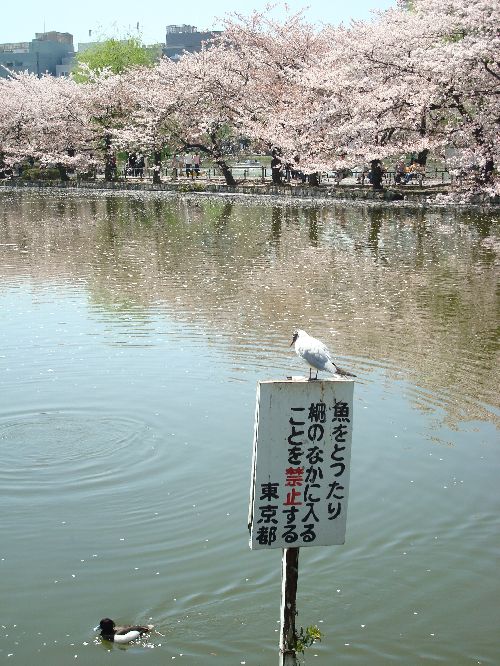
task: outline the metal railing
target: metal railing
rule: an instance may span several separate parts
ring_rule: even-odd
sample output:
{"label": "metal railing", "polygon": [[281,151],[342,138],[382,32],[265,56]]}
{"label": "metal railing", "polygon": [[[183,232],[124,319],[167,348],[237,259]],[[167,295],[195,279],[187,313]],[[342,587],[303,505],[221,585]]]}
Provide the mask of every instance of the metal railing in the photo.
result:
{"label": "metal railing", "polygon": [[[434,169],[430,168],[421,174],[416,172],[406,183],[404,176],[399,180],[395,171],[384,171],[383,179],[384,185],[397,185],[404,184],[421,186],[425,183],[440,184],[449,184],[453,182],[453,177],[446,169]],[[225,182],[225,178],[221,170],[213,165],[205,168],[201,167],[199,173],[191,172],[187,175],[185,169],[177,169],[169,167],[162,167],[160,173],[162,179],[181,182],[196,181],[206,181]],[[347,175],[332,171],[320,173],[320,183],[343,185],[358,185],[365,186],[370,184],[367,171],[355,170],[348,170]],[[261,165],[253,166],[230,166],[230,171],[237,181],[272,182],[272,171],[269,166]],[[118,170],[118,178],[147,181],[153,179],[153,168],[135,169],[131,170],[121,166]],[[299,174],[294,176],[293,172],[283,172],[281,183],[306,183],[308,178]]]}

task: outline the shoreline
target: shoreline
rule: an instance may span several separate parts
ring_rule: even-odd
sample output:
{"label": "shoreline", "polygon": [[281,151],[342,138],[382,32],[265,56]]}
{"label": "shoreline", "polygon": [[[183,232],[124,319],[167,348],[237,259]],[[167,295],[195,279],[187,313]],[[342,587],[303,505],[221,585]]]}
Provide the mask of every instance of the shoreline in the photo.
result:
{"label": "shoreline", "polygon": [[[460,200],[461,193],[445,185],[389,187],[381,191],[373,190],[372,186],[356,185],[322,185],[312,187],[301,184],[290,184],[276,185],[269,183],[246,182],[237,184],[235,188],[230,187],[224,183],[217,183],[208,181],[165,181],[159,184],[154,184],[149,181],[65,181],[42,181],[0,180],[0,188],[16,190],[56,190],[118,192],[142,192],[182,194],[219,195],[239,195],[273,197],[284,199],[301,199],[352,202],[405,204],[499,206],[500,197],[490,197],[485,194],[474,194],[466,200]],[[439,201],[440,196],[446,197],[455,194],[457,200]]]}

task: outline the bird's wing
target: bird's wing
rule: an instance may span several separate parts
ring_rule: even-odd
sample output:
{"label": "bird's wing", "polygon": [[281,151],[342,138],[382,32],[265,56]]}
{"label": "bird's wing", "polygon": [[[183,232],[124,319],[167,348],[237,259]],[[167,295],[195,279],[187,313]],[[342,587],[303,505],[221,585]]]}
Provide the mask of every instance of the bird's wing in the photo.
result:
{"label": "bird's wing", "polygon": [[131,630],[124,634],[114,634],[114,642],[124,644],[128,643],[140,637],[140,632],[136,630]]}
{"label": "bird's wing", "polygon": [[115,635],[124,635],[129,632],[136,631],[142,633],[148,632],[154,625],[130,625],[128,626],[121,626],[115,627]]}
{"label": "bird's wing", "polygon": [[311,338],[308,343],[300,347],[300,353],[303,359],[311,366],[319,370],[326,370],[331,372],[335,372],[335,366],[331,359],[329,351],[325,345],[319,341],[313,338]]}

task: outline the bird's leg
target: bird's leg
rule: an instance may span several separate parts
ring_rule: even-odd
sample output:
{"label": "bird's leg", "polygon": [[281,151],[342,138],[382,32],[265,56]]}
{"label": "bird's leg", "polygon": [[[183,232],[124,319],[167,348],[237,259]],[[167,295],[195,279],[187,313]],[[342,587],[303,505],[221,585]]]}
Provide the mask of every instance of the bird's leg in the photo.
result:
{"label": "bird's leg", "polygon": [[312,374],[312,368],[310,365],[309,372],[309,381],[312,381],[317,380],[318,376],[318,370],[316,369],[315,377],[313,379]]}

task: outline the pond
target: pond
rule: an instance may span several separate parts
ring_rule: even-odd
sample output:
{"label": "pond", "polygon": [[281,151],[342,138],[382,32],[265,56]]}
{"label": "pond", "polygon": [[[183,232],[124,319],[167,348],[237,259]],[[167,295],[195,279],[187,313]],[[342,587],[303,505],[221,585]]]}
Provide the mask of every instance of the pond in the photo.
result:
{"label": "pond", "polygon": [[[48,193],[0,191],[0,499],[1,503],[0,594],[3,601],[0,638],[1,663],[66,665],[106,663],[267,666],[278,662],[281,551],[249,550],[247,518],[256,389],[257,381],[308,372],[289,347],[296,326],[327,342],[342,366],[355,373],[353,445],[346,543],[342,546],[301,548],[297,626],[318,625],[324,638],[305,652],[306,663],[327,666],[334,664],[498,664],[500,508],[497,287],[500,241],[498,217],[491,211],[369,206],[342,203],[149,194]],[[155,624],[155,632],[141,644],[119,646],[101,643],[93,629],[104,615],[121,622]]]}

